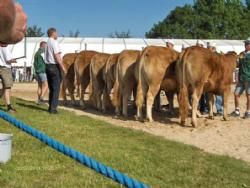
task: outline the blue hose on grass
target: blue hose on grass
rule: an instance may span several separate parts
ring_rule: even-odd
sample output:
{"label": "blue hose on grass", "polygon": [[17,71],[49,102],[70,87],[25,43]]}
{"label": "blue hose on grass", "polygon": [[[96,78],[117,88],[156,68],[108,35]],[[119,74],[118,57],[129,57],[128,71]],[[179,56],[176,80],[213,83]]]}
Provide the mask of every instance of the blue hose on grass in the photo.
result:
{"label": "blue hose on grass", "polygon": [[31,135],[52,148],[61,153],[74,159],[80,163],[86,166],[107,177],[117,182],[126,187],[131,188],[147,188],[148,186],[136,180],[131,178],[126,175],[103,164],[69,147],[52,138],[41,132],[33,128],[18,120],[6,113],[0,110],[0,118],[1,118],[8,122],[12,124],[23,131]]}

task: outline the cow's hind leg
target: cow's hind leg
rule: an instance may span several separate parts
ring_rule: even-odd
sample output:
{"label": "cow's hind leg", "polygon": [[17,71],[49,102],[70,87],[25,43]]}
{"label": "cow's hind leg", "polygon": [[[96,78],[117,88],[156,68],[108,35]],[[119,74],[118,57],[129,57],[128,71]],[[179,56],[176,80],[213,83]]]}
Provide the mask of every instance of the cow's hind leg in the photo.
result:
{"label": "cow's hind leg", "polygon": [[106,85],[103,91],[102,104],[102,112],[105,113],[106,113],[107,106],[109,98],[109,96],[107,87]]}
{"label": "cow's hind leg", "polygon": [[170,92],[166,93],[166,94],[168,101],[169,105],[169,109],[167,110],[169,110],[169,114],[173,116],[175,114],[174,109],[174,93],[173,92]]}
{"label": "cow's hind leg", "polygon": [[89,76],[82,78],[81,86],[80,101],[80,105],[84,110],[86,107],[84,97],[86,90],[90,82],[90,80]]}
{"label": "cow's hind leg", "polygon": [[154,102],[154,110],[157,112],[161,112],[161,89],[156,96]]}
{"label": "cow's hind leg", "polygon": [[133,84],[132,86],[128,84],[127,84],[124,89],[123,92],[123,94],[122,101],[123,99],[122,104],[122,109],[123,107],[122,113],[125,118],[128,117],[128,102],[130,97],[131,97],[133,89]]}
{"label": "cow's hind leg", "polygon": [[197,127],[197,113],[198,105],[203,89],[204,88],[196,88],[193,93],[192,98],[192,122],[191,122],[193,127]]}
{"label": "cow's hind leg", "polygon": [[61,93],[61,95],[63,99],[63,104],[66,105],[67,105],[67,101],[66,90],[67,86],[66,82],[66,78],[64,78],[62,82]]}
{"label": "cow's hind leg", "polygon": [[146,82],[142,82],[141,84],[137,86],[137,96],[136,98],[137,102],[136,100],[137,108],[137,113],[136,120],[143,121],[143,116],[142,109],[145,101],[145,97],[148,90],[148,87],[146,86]]}
{"label": "cow's hind leg", "polygon": [[153,122],[152,113],[152,109],[154,101],[155,98],[160,90],[160,85],[156,86],[154,86],[150,85],[147,93],[147,100],[146,104],[147,108],[147,120],[148,118],[149,122]]}
{"label": "cow's hind leg", "polygon": [[137,89],[137,87],[134,87],[133,90],[133,109],[136,109],[137,108],[136,105]]}
{"label": "cow's hind leg", "polygon": [[115,88],[118,86],[115,86],[114,96],[115,95],[117,96],[116,101],[117,99],[116,103],[118,103],[114,105],[116,105],[115,108],[115,118],[118,118],[121,114],[122,98],[123,93],[122,92],[122,83],[120,83],[118,87],[119,88]]}
{"label": "cow's hind leg", "polygon": [[96,80],[95,85],[95,93],[94,91],[95,97],[94,95],[96,102],[96,107],[98,111],[102,111],[102,95],[104,92],[104,82],[101,80]]}
{"label": "cow's hind leg", "polygon": [[97,92],[96,90],[96,96],[95,96],[97,104],[96,105],[97,110],[100,111],[102,110],[102,103],[101,98],[102,94],[102,90],[98,90]]}
{"label": "cow's hind leg", "polygon": [[75,87],[71,85],[71,86],[68,87],[69,94],[71,99],[71,104],[76,105],[76,101],[74,95],[74,93]]}

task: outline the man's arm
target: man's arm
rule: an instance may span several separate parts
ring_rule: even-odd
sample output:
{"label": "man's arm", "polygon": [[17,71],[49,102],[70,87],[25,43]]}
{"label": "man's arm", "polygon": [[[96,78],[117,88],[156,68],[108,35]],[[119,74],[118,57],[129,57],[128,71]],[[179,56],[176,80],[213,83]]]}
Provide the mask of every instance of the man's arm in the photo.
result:
{"label": "man's arm", "polygon": [[18,62],[14,59],[10,59],[12,60],[7,61],[7,64],[13,64]]}
{"label": "man's arm", "polygon": [[64,73],[66,74],[66,72],[67,72],[62,60],[60,53],[56,53],[58,54],[54,54],[55,58],[57,62],[60,66]]}
{"label": "man's arm", "polygon": [[4,54],[3,54],[5,58],[7,64],[9,64],[16,63],[16,59],[13,58],[10,50],[9,47],[5,47],[4,50]]}

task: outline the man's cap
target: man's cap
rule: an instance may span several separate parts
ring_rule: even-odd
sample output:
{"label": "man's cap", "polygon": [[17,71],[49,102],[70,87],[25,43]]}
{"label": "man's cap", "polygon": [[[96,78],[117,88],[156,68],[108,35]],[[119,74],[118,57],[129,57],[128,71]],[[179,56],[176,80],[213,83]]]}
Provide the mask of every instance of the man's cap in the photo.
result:
{"label": "man's cap", "polygon": [[208,47],[212,47],[216,48],[216,46],[217,46],[215,42],[210,42],[212,43],[208,43]]}
{"label": "man's cap", "polygon": [[168,39],[167,42],[168,43],[172,44],[173,46],[174,44],[174,40],[170,39]]}
{"label": "man's cap", "polygon": [[250,37],[248,38],[243,42],[246,44],[250,44]]}
{"label": "man's cap", "polygon": [[195,44],[205,46],[205,43],[201,40],[197,40],[197,43]]}

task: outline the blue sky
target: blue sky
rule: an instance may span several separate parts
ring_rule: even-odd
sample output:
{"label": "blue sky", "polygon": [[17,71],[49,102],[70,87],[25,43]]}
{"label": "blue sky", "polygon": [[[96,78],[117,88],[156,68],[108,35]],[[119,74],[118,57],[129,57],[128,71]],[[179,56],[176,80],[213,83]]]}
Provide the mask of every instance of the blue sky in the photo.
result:
{"label": "blue sky", "polygon": [[153,26],[153,24],[161,20],[172,10],[177,6],[182,6],[187,3],[191,4],[194,0],[19,0],[28,15],[28,19],[29,25],[37,24],[39,26],[43,28],[43,31],[52,26],[57,28],[60,34],[67,35],[70,30],[76,31],[77,29],[80,31],[80,35],[86,37],[105,37],[115,31],[125,31],[130,30],[133,37],[143,37],[148,30]]}

